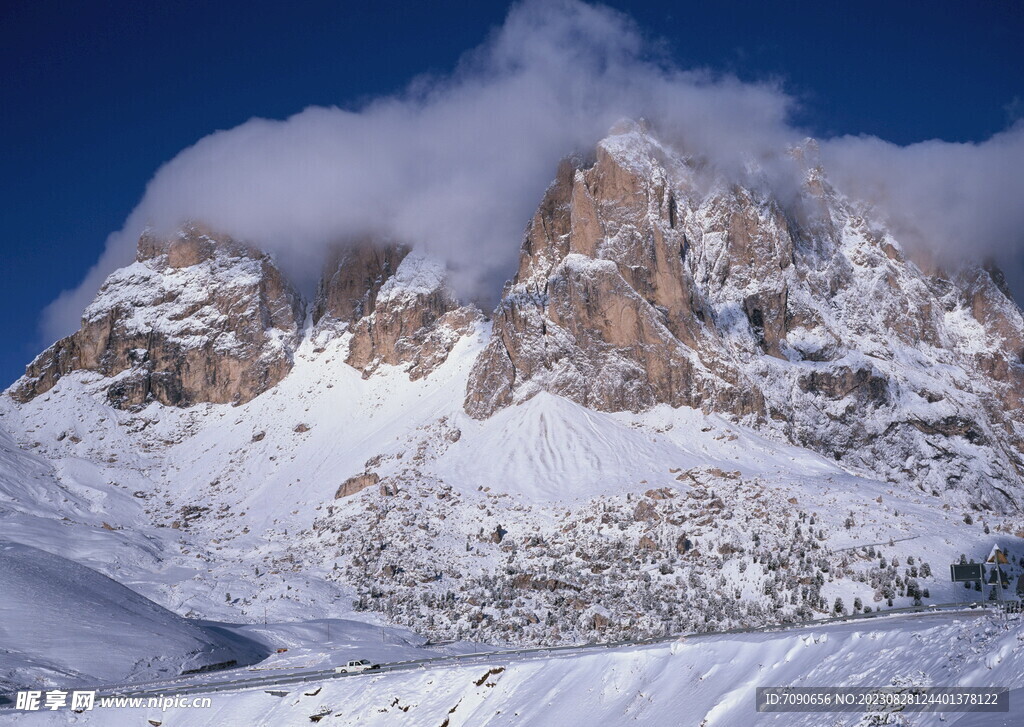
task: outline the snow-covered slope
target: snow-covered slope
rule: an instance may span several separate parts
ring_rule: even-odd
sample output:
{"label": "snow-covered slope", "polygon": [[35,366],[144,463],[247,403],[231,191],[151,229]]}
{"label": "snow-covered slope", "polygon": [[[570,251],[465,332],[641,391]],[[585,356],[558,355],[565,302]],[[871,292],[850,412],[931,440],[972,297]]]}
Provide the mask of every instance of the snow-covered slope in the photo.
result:
{"label": "snow-covered slope", "polygon": [[457,420],[462,436],[437,459],[437,469],[445,474],[445,480],[465,491],[482,485],[517,498],[538,501],[585,499],[603,495],[615,495],[635,489],[640,482],[669,484],[667,464],[679,470],[725,468],[755,476],[771,472],[801,472],[807,475],[840,473],[837,467],[814,453],[765,438],[745,428],[736,427],[720,417],[704,415],[692,409],[673,409],[664,405],[641,415],[621,413],[611,415],[587,409],[569,400],[542,392],[522,403],[480,422],[463,416]]}
{"label": "snow-covered slope", "polygon": [[[684,642],[559,656],[492,658],[471,664],[285,686],[275,694],[266,689],[212,695],[212,706],[204,709],[99,709],[77,716],[77,724],[125,726],[147,719],[183,727],[216,724],[225,727],[278,727],[321,724],[368,727],[390,725],[446,725],[450,727],[617,725],[740,727],[767,725],[805,727],[881,724],[911,726],[1012,727],[1024,720],[1024,645],[1017,622],[973,616],[935,616],[803,629],[792,632],[694,638]],[[884,722],[863,714],[795,713],[759,714],[754,710],[756,686],[1010,686],[1010,712],[993,714],[935,713],[903,714]],[[37,713],[24,719],[28,725],[65,724],[66,715]]]}
{"label": "snow-covered slope", "polygon": [[244,665],[262,659],[268,651],[256,642],[181,618],[116,582],[70,560],[29,546],[0,541],[0,645],[0,689],[45,685],[65,687],[173,676],[189,669],[231,661]]}
{"label": "snow-covered slope", "polygon": [[53,461],[19,447],[8,433],[0,428],[0,537],[67,557],[110,575],[134,568],[152,570],[161,559],[166,544],[144,525],[145,515],[139,499],[106,477],[102,465],[73,456]]}

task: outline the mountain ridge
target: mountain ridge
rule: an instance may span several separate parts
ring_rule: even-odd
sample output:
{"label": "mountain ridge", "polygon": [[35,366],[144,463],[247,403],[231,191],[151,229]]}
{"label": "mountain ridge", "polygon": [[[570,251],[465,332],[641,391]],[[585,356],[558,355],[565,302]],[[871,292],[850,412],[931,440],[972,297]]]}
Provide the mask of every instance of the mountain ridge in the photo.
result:
{"label": "mountain ridge", "polygon": [[[563,160],[524,236],[518,269],[493,314],[493,332],[467,382],[464,409],[479,419],[544,390],[600,411],[645,411],[660,403],[725,414],[826,455],[844,466],[977,506],[1018,509],[1023,501],[1024,321],[996,269],[978,264],[947,272],[901,245],[864,207],[834,190],[818,162],[813,139],[788,152],[803,181],[788,200],[711,174],[700,163],[658,139],[645,122],[623,122],[598,144],[594,155]],[[405,367],[412,379],[429,375],[484,316],[474,306],[461,304],[449,286],[444,266],[401,244],[368,236],[339,245],[327,260],[313,301],[303,301],[265,254],[193,224],[165,241],[144,234],[135,265],[113,274],[83,317],[83,329],[43,352],[8,392],[21,402],[45,392],[72,369],[94,370],[112,379],[107,395],[114,407],[141,407],[151,400],[184,407],[202,401],[243,403],[277,385],[292,368],[297,343],[304,338],[347,338],[346,362],[368,377],[382,365]],[[159,296],[130,293],[160,282]],[[196,270],[196,283],[178,280]]]}

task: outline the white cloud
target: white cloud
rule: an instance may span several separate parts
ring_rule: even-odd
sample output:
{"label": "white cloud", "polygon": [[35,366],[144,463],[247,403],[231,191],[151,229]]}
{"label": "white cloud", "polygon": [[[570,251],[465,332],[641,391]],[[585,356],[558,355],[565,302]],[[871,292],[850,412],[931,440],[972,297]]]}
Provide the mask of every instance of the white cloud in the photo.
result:
{"label": "white cloud", "polygon": [[943,255],[978,257],[1019,253],[1024,245],[1024,205],[1022,199],[1024,172],[1024,121],[980,143],[951,143],[933,140],[902,147],[874,137],[844,137],[828,140],[822,147],[823,160],[832,181],[846,193],[874,203],[887,218],[896,234],[911,243],[926,244]]}

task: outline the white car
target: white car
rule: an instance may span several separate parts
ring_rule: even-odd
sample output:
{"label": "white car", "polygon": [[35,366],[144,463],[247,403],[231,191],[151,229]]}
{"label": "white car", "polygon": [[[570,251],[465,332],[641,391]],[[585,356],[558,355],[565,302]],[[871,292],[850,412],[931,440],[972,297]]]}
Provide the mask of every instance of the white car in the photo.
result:
{"label": "white car", "polygon": [[352,660],[341,666],[335,667],[335,673],[355,673],[380,668],[380,664],[373,664],[364,658],[360,660]]}

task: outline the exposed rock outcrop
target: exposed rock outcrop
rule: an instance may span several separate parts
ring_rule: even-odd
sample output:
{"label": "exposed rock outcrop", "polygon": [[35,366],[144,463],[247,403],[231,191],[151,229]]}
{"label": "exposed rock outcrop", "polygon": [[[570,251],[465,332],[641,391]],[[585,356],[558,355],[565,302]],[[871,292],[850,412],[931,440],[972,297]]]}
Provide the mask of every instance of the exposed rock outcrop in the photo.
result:
{"label": "exposed rock outcrop", "polygon": [[312,323],[322,325],[332,322],[352,325],[375,310],[377,294],[386,281],[393,276],[404,258],[409,254],[409,248],[405,246],[379,243],[370,237],[337,246],[326,261],[312,310]]}
{"label": "exposed rock outcrop", "polygon": [[80,330],[50,346],[27,367],[26,374],[11,389],[12,396],[24,402],[51,389],[60,378],[76,370],[94,371],[111,378],[106,391],[111,404],[120,408],[138,407],[152,401],[183,407],[198,402],[245,403],[275,384],[288,373],[304,316],[301,300],[267,255],[225,236],[220,236],[191,224],[167,239],[145,233],[139,241],[136,262],[109,275],[92,304],[84,312]]}
{"label": "exposed rock outcrop", "polygon": [[343,483],[339,487],[335,495],[335,499],[351,496],[358,493],[367,488],[378,484],[381,478],[376,472],[365,472],[349,478]]}
{"label": "exposed rock outcrop", "polygon": [[622,161],[606,142],[598,147],[597,162],[585,170],[564,162],[527,230],[519,270],[495,313],[494,338],[478,361],[469,384],[466,409],[472,416],[485,417],[501,407],[545,389],[602,411],[642,410],[663,402],[757,417],[765,408],[759,392],[722,353],[716,330],[705,324],[705,305],[684,262],[688,242],[678,223],[675,193],[666,186],[664,172],[649,158],[640,169]]}
{"label": "exposed rock outcrop", "polygon": [[475,307],[460,305],[448,286],[446,272],[441,265],[406,247],[365,241],[354,246],[342,248],[330,260],[320,284],[314,310],[314,321],[318,326],[351,333],[347,362],[368,376],[381,365],[406,366],[411,379],[417,379],[427,375],[446,360],[452,348],[483,317]]}

